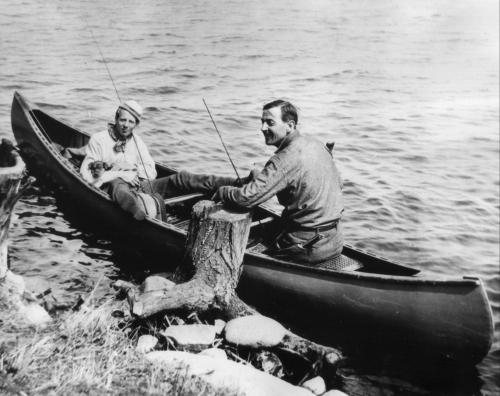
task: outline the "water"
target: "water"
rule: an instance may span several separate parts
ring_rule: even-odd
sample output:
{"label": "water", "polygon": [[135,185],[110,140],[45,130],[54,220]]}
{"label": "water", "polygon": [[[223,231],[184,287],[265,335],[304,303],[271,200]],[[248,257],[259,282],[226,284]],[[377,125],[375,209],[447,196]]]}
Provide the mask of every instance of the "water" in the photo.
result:
{"label": "water", "polygon": [[[90,31],[101,47],[122,98],[133,98],[145,106],[145,117],[139,131],[156,159],[182,169],[230,175],[232,171],[201,101],[205,97],[242,175],[255,164],[262,165],[273,151],[264,145],[259,128],[261,105],[281,96],[300,106],[300,130],[324,141],[335,140],[335,156],[345,179],[345,233],[349,243],[438,274],[478,274],[485,282],[494,313],[496,336],[491,352],[465,382],[471,385],[460,390],[404,381],[386,373],[367,373],[355,366],[343,385],[350,394],[493,394],[499,391],[500,354],[499,327],[500,296],[499,251],[499,73],[498,2],[492,0],[476,1],[315,1],[148,1],[146,5],[126,0],[51,2],[0,0],[0,89],[0,137],[11,137],[10,104],[15,89],[72,125],[92,133],[103,129],[113,114],[118,100]],[[74,300],[77,293],[86,293],[100,279],[103,293],[107,292],[107,279],[123,276],[123,262],[137,260],[92,232],[75,226],[47,192],[33,193],[19,203],[11,233],[11,267],[20,274],[42,276],[64,299]]]}

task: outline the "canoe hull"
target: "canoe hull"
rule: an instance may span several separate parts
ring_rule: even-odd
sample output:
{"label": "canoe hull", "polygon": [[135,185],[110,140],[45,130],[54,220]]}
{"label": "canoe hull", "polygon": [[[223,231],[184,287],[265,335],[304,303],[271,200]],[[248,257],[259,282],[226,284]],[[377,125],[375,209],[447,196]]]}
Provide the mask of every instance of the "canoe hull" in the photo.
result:
{"label": "canoe hull", "polygon": [[[307,318],[310,324],[306,331],[311,338],[327,335],[322,341],[336,346],[335,334],[352,329],[385,336],[376,338],[378,342],[386,338],[389,345],[397,334],[405,343],[431,350],[434,355],[469,364],[476,364],[486,355],[492,343],[493,329],[491,309],[481,281],[476,278],[449,277],[441,279],[423,275],[415,276],[394,276],[370,273],[313,269],[301,265],[280,261],[259,253],[246,252],[239,294],[248,302],[295,326]],[[148,219],[139,223],[126,215],[104,193],[85,182],[57,151],[35,117],[30,104],[16,92],[12,106],[12,128],[24,159],[31,171],[64,191],[69,197],[70,204],[88,218],[119,233],[139,246],[154,246],[167,253],[164,257],[182,256],[186,232],[172,225]],[[347,246],[343,249],[360,259],[387,266],[388,262]],[[80,140],[83,144],[89,139],[88,135],[62,123],[65,133],[74,135],[68,141]],[[159,166],[159,174],[170,171]]]}

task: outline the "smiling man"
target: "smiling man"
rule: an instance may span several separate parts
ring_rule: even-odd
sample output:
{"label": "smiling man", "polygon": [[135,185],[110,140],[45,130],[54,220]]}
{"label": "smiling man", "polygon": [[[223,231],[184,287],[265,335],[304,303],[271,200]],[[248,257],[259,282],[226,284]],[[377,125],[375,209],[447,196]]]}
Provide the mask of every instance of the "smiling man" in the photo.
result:
{"label": "smiling man", "polygon": [[273,248],[267,252],[274,256],[284,258],[291,257],[295,260],[311,264],[321,263],[340,255],[343,245],[343,238],[340,221],[343,210],[342,183],[330,151],[325,145],[313,138],[301,135],[297,128],[298,116],[296,107],[284,100],[276,100],[265,105],[263,109],[261,130],[264,136],[265,144],[277,147],[275,153],[253,180],[241,187],[224,186],[219,188],[215,198],[238,207],[250,208],[266,201],[276,194],[280,204],[285,207],[282,214],[283,230],[276,238]]}

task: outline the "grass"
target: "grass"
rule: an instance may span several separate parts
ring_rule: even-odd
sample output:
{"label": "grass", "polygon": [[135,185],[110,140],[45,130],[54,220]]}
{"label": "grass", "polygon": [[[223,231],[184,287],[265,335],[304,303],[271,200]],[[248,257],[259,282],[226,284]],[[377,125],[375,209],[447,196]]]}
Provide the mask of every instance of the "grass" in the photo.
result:
{"label": "grass", "polygon": [[43,330],[38,330],[27,328],[17,328],[2,314],[0,324],[0,381],[0,394],[13,395],[89,395],[123,395],[128,394],[192,396],[199,395],[232,395],[229,389],[214,389],[201,379],[188,377],[185,370],[172,370],[156,366],[146,361],[141,353],[134,351],[138,335],[132,324],[121,319],[113,318],[111,314],[116,307],[115,302],[111,300],[97,307],[89,308],[85,305],[77,312],[71,311],[56,319],[54,323]]}

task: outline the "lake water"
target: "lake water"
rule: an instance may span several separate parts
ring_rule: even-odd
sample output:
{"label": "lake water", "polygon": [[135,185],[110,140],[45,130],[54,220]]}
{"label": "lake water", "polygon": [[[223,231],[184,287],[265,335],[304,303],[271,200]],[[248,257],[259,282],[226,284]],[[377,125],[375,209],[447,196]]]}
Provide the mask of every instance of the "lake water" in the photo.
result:
{"label": "lake water", "polygon": [[[49,1],[26,0],[14,2],[0,0],[0,137],[11,137],[10,104],[15,90],[76,127],[92,133],[103,129],[113,116],[118,101],[92,33],[98,41],[122,99],[133,98],[145,106],[145,116],[138,131],[149,145],[155,159],[183,169],[231,175],[232,170],[202,103],[203,97],[208,103],[241,175],[265,162],[273,151],[264,145],[259,123],[262,104],[277,98],[288,98],[300,108],[299,128],[304,132],[325,141],[335,140],[335,157],[345,180],[345,230],[348,243],[438,274],[457,275],[479,275],[485,283],[494,314],[496,339],[490,353],[462,387],[410,382],[388,374],[367,373],[353,366],[344,380],[343,389],[352,395],[379,394],[496,394],[499,390],[500,354],[499,327],[500,305],[499,238],[499,6],[497,1],[452,0],[306,1],[157,1]],[[11,263],[13,271],[45,278],[63,299],[74,300],[77,293],[87,293],[98,280],[121,276],[122,263],[130,259],[121,249],[90,231],[76,229],[48,192],[26,196],[18,205],[11,232]],[[109,292],[108,282],[101,282],[101,293]]]}

